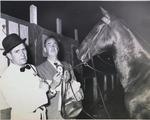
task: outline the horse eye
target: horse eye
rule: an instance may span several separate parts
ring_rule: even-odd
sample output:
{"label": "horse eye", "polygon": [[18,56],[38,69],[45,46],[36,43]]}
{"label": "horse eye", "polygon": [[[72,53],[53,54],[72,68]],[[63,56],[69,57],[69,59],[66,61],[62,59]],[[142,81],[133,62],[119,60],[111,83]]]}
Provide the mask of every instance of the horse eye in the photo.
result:
{"label": "horse eye", "polygon": [[110,19],[106,18],[108,17],[104,17],[101,19],[104,23],[109,24],[110,23]]}

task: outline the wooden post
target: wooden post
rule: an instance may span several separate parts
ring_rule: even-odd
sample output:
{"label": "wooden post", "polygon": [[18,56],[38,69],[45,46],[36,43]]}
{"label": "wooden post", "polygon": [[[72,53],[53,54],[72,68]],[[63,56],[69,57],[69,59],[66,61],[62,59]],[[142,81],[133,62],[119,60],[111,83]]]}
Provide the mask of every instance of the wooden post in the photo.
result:
{"label": "wooden post", "polygon": [[59,18],[57,18],[56,21],[56,30],[57,34],[62,34],[62,20]]}
{"label": "wooden post", "polygon": [[[98,83],[96,71],[94,71],[93,84],[93,101],[95,105],[98,101]],[[94,61],[92,57],[91,59],[93,68],[94,67],[95,69]]]}
{"label": "wooden post", "polygon": [[107,91],[107,77],[108,76],[104,75],[104,91]]}
{"label": "wooden post", "polygon": [[74,56],[74,46],[75,45],[71,44],[71,65],[74,66],[74,58],[73,60]]}
{"label": "wooden post", "polygon": [[97,78],[95,77],[93,77],[93,101],[96,102],[98,98],[98,91],[97,86],[98,88],[97,83]]}
{"label": "wooden post", "polygon": [[77,42],[78,40],[78,30],[76,29],[74,29],[74,37]]}
{"label": "wooden post", "polygon": [[30,4],[30,23],[38,24],[37,23],[37,7],[36,6],[32,4],[31,6]]}
{"label": "wooden post", "polygon": [[112,86],[112,90],[114,90],[114,75],[112,73],[111,78]]}
{"label": "wooden post", "polygon": [[104,75],[104,100],[107,100],[107,77],[108,76]]}

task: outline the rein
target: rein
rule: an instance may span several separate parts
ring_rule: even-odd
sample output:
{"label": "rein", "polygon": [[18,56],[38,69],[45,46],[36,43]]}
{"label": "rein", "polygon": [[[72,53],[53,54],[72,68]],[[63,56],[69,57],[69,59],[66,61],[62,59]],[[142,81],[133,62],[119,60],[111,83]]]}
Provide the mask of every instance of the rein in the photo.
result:
{"label": "rein", "polygon": [[82,62],[77,65],[71,68],[75,69],[81,66],[82,65],[86,66],[95,71],[100,73],[107,74],[105,73],[104,72],[97,69],[93,67],[86,62]]}
{"label": "rein", "polygon": [[75,69],[81,66],[82,65],[86,66],[95,71],[101,73],[105,74],[105,73],[93,67],[86,62],[81,62],[81,63],[71,68]]}
{"label": "rein", "polygon": [[79,67],[84,64],[86,64],[82,62],[77,65],[71,68],[75,69]]}
{"label": "rein", "polygon": [[97,72],[103,73],[105,73],[91,66],[87,63],[84,63],[84,65]]}

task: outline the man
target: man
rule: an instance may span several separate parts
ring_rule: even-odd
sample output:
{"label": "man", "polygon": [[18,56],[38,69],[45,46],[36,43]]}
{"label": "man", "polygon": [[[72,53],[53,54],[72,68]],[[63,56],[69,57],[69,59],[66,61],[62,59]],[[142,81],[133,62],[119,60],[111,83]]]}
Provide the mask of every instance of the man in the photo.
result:
{"label": "man", "polygon": [[[63,78],[66,80],[71,80],[74,85],[74,88],[73,88],[77,98],[79,100],[83,99],[83,94],[81,89],[80,88],[80,83],[76,81],[76,78],[73,71],[71,67],[72,66],[68,64],[63,62],[60,62],[57,57],[59,50],[57,39],[56,40],[55,36],[49,36],[44,42],[44,50],[47,54],[47,60],[43,63],[37,67],[38,72],[41,77],[48,80],[46,81],[50,83],[51,83],[51,87],[49,95],[50,103],[50,104],[47,109],[48,111],[48,119],[62,119],[61,112],[62,97],[60,93],[61,93],[61,89],[62,79]],[[61,70],[65,68],[65,67],[69,69],[67,71],[66,69],[63,76],[63,70]],[[67,97],[73,97],[73,95],[68,92],[69,94],[68,93]],[[63,66],[63,68],[59,67],[62,66]]]}
{"label": "man", "polygon": [[2,44],[5,50],[3,53],[10,61],[10,65],[9,66],[3,74],[0,80],[0,89],[9,106],[12,108],[11,113],[11,120],[45,120],[46,118],[44,105],[47,104],[48,101],[46,93],[48,90],[48,84],[44,83],[42,79],[37,75],[35,67],[33,65],[27,64],[27,52],[24,44],[25,40],[24,38],[23,40],[16,34],[9,34],[2,42]]}

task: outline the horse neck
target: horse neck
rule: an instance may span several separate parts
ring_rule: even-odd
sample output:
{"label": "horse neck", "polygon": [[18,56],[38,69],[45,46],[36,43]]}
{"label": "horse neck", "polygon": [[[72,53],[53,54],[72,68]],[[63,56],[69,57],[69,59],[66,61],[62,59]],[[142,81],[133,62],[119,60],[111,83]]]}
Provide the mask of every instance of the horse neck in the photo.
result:
{"label": "horse neck", "polygon": [[135,62],[135,60],[144,59],[150,60],[148,59],[150,59],[150,55],[145,51],[136,38],[129,29],[126,29],[126,30],[125,34],[120,33],[122,32],[115,31],[117,37],[116,37],[117,39],[115,43],[115,47],[116,51],[115,61],[117,68],[121,75],[121,82],[122,86],[126,89],[128,85],[128,84],[132,82],[130,79],[130,74],[133,69],[129,66],[133,63],[131,62]]}

